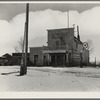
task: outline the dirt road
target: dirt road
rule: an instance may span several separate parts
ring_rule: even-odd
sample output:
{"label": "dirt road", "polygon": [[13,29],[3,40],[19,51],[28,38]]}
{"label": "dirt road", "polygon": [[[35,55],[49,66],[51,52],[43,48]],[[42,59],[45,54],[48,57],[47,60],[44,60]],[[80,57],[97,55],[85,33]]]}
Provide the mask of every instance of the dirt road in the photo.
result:
{"label": "dirt road", "polygon": [[23,76],[18,76],[19,74],[19,66],[1,66],[0,69],[0,74],[1,72],[0,79],[0,91],[4,91],[9,92],[14,91],[18,92],[19,91],[23,92],[28,91],[26,92],[35,91],[52,91],[56,92],[57,91],[62,92],[66,91],[67,92],[78,92],[83,91],[81,92],[86,92],[91,91],[89,92],[96,91],[94,92],[100,91],[100,69],[98,68],[77,68],[79,67],[73,68],[62,68],[44,67],[29,67],[28,70],[27,75]]}

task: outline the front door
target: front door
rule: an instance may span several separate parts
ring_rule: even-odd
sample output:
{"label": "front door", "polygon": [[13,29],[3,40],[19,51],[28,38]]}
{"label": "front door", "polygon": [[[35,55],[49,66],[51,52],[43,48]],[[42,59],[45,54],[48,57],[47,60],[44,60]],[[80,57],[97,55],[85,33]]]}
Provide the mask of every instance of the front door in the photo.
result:
{"label": "front door", "polygon": [[52,54],[51,57],[51,65],[54,66],[65,66],[65,54]]}
{"label": "front door", "polygon": [[55,66],[55,55],[53,53],[51,56],[51,66]]}
{"label": "front door", "polygon": [[63,55],[59,55],[61,54],[57,55],[57,66],[63,66],[63,62],[64,58],[63,60]]}

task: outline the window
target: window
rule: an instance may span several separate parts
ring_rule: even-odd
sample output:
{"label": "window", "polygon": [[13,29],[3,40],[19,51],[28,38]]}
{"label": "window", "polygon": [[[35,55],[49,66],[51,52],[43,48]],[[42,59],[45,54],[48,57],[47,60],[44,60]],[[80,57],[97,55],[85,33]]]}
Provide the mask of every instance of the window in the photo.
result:
{"label": "window", "polygon": [[34,55],[34,62],[37,62],[38,60],[38,55]]}
{"label": "window", "polygon": [[56,46],[59,46],[59,41],[56,41]]}
{"label": "window", "polygon": [[78,49],[78,43],[76,43],[76,49]]}
{"label": "window", "polygon": [[61,45],[65,45],[65,42],[64,37],[60,36],[62,37],[60,37]]}
{"label": "window", "polygon": [[44,54],[44,59],[46,59],[46,56]]}
{"label": "window", "polygon": [[54,39],[54,34],[52,34],[52,39]]}
{"label": "window", "polygon": [[75,51],[79,50],[78,49],[78,43],[76,41],[75,46]]}
{"label": "window", "polygon": [[34,65],[36,66],[38,62],[38,55],[34,55]]}

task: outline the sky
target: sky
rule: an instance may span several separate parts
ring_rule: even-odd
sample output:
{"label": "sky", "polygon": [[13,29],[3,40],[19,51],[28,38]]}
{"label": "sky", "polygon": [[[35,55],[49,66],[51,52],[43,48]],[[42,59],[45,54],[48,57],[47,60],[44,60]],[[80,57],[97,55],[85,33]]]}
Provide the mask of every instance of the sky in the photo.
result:
{"label": "sky", "polygon": [[[91,43],[91,47],[95,48],[94,49],[90,56],[91,61],[94,61],[96,56],[97,61],[100,61],[99,50],[100,52],[100,44],[99,46],[100,40],[100,3],[77,3],[69,3],[71,4],[65,3],[55,3],[57,4],[51,3],[40,3],[36,4],[32,3],[28,6],[30,6],[29,19],[29,47],[39,46],[48,45],[46,44],[47,40],[47,30],[49,29],[66,28],[68,27],[67,23],[68,24],[67,12],[69,11],[69,26],[73,28],[73,24],[75,24],[75,35],[77,34],[76,29],[77,26],[79,26],[79,30],[81,39],[83,42],[88,41],[92,41]],[[15,52],[15,47],[18,46],[18,42],[20,39],[24,34],[25,15],[26,6],[25,3],[4,3],[0,3],[0,47],[1,45],[0,56],[1,56],[6,53],[10,53]]]}

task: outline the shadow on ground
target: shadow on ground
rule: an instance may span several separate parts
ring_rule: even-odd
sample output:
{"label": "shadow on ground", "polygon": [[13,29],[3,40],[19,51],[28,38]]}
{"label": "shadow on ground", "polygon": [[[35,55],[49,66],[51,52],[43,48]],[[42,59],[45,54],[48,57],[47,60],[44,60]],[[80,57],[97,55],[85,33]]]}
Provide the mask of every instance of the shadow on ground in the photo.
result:
{"label": "shadow on ground", "polygon": [[18,73],[20,72],[18,71],[14,72],[12,72],[6,73],[1,73],[1,75],[6,75]]}

